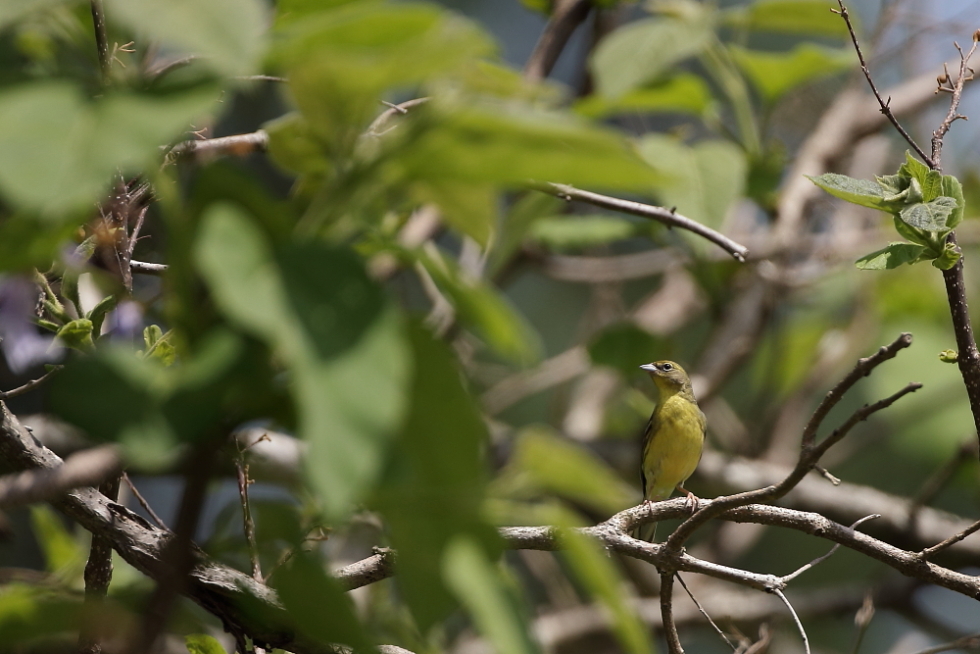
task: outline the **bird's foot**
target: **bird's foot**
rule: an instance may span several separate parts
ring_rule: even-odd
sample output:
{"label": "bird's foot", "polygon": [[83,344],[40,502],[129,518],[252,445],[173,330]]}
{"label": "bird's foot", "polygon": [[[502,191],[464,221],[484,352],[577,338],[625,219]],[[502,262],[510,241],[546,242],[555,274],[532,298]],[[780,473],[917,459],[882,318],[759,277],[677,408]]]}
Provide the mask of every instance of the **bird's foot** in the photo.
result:
{"label": "bird's foot", "polygon": [[685,506],[690,512],[692,514],[696,512],[699,508],[700,500],[695,494],[679,485],[676,489],[686,495]]}

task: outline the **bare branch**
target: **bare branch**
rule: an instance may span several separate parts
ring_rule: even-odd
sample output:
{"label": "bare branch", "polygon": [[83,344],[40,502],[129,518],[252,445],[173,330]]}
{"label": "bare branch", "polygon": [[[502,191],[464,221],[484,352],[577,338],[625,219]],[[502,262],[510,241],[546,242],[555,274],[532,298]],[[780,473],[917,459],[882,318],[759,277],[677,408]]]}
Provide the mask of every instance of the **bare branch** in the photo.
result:
{"label": "bare branch", "polygon": [[810,650],[809,641],[807,635],[800,619],[792,605],[781,590],[777,589],[773,591],[776,596],[780,598],[789,610],[800,633],[803,641],[805,654],[810,654]]}
{"label": "bare branch", "polygon": [[122,473],[122,480],[126,483],[129,490],[137,500],[140,505],[157,525],[162,529],[169,532],[170,530],[161,518],[159,517],[139,491],[126,472]]}
{"label": "bare branch", "polygon": [[671,571],[661,572],[660,603],[663,629],[668,648],[669,654],[683,654],[684,652],[680,642],[673,616],[673,585],[674,573]]}
{"label": "bare branch", "polygon": [[9,508],[32,503],[49,501],[71,489],[88,486],[97,486],[109,477],[120,470],[121,462],[118,451],[114,446],[108,445],[81,451],[69,457],[58,469],[46,470],[34,470],[0,476],[0,508]]}
{"label": "bare branch", "polygon": [[530,81],[540,81],[548,76],[568,41],[578,26],[585,21],[593,4],[589,0],[559,0],[553,4],[551,16],[524,67],[524,78]]}
{"label": "bare branch", "polygon": [[923,560],[927,560],[936,554],[963,540],[970,535],[980,530],[980,520],[973,523],[970,527],[931,547],[922,550],[919,555]]}
{"label": "bare branch", "polygon": [[188,160],[196,162],[208,161],[221,156],[244,156],[257,152],[267,151],[269,140],[268,134],[263,130],[259,130],[253,133],[241,134],[209,139],[189,140],[179,143],[169,150],[167,159],[176,160]]}
{"label": "bare branch", "polygon": [[4,400],[24,394],[36,388],[42,384],[63,367],[60,366],[53,368],[40,377],[8,391],[0,392],[0,401]]}
{"label": "bare branch", "polygon": [[[978,38],[980,38],[980,30],[973,35],[973,45],[965,55],[958,44],[954,44],[960,55],[960,63],[956,81],[951,80],[947,71],[940,79],[940,89],[948,90],[951,94],[950,106],[944,119],[938,128],[932,133],[932,158],[929,167],[942,171],[941,156],[944,138],[953,123],[958,119],[966,120],[965,116],[959,114],[958,109],[965,83],[973,79],[973,72],[968,64],[978,46]],[[948,86],[943,86],[944,82]]]}
{"label": "bare branch", "polygon": [[546,183],[533,185],[535,189],[569,201],[573,200],[587,203],[592,205],[658,221],[668,226],[687,230],[700,236],[724,249],[740,262],[744,262],[748,254],[748,248],[732,240],[720,233],[691,219],[665,208],[617,198],[578,189],[565,184]]}
{"label": "bare branch", "polygon": [[103,0],[91,0],[90,4],[93,21],[93,25],[99,64],[103,85],[107,84],[109,79],[110,65],[110,59],[107,35],[105,14]]}
{"label": "bare branch", "polygon": [[852,371],[830,390],[816,410],[804,429],[802,440],[802,447],[812,446],[815,441],[818,428],[827,415],[837,404],[846,392],[860,379],[867,376],[881,363],[894,357],[902,349],[909,347],[912,341],[912,334],[903,332],[897,339],[887,346],[883,346],[873,355],[859,360]]}
{"label": "bare branch", "polygon": [[169,266],[165,264],[152,263],[132,260],[130,262],[130,267],[133,272],[157,276],[164,274]]}
{"label": "bare branch", "polygon": [[[818,565],[830,557],[838,550],[841,545],[837,543],[825,554],[802,566],[795,571],[783,577],[783,580],[787,583],[797,577],[801,574]],[[854,529],[861,524],[867,521],[881,517],[879,514],[874,514],[865,517],[852,524],[849,529]]]}
{"label": "bare branch", "polygon": [[864,56],[853,28],[848,11],[842,0],[838,0],[840,9],[837,13],[843,18],[847,26],[853,44],[859,60],[861,69],[881,108],[881,113],[886,116],[895,128],[917,153],[923,161],[927,163],[931,168],[935,168],[933,161],[917,144],[901,125],[890,108],[891,98],[887,100],[883,99],[875,84],[865,61]]}

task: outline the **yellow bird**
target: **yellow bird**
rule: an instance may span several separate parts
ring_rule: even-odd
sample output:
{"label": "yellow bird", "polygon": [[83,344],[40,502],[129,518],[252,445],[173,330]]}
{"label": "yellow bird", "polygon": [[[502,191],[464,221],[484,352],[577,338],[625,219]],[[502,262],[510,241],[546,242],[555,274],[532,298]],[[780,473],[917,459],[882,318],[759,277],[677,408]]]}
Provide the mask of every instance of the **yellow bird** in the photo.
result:
{"label": "yellow bird", "polygon": [[[697,508],[698,498],[682,486],[695,470],[701,458],[707,420],[697,403],[689,377],[681,366],[671,361],[659,361],[639,367],[649,373],[659,392],[659,401],[646,427],[640,470],[645,501],[661,501],[669,498],[675,489],[686,494],[692,510]],[[657,523],[643,526],[638,533],[640,538],[654,542]]]}

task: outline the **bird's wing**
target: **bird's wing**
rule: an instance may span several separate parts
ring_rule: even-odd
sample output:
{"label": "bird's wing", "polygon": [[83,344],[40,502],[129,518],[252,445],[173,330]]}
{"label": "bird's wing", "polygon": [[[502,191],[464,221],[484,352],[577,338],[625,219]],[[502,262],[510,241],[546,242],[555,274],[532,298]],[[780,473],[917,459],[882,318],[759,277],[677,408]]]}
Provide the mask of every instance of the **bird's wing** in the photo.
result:
{"label": "bird's wing", "polygon": [[653,436],[657,431],[659,424],[656,412],[653,412],[646,426],[643,438],[643,444],[640,462],[640,473],[642,490],[646,499],[648,496],[648,489],[645,471],[645,466],[648,451],[654,439]]}

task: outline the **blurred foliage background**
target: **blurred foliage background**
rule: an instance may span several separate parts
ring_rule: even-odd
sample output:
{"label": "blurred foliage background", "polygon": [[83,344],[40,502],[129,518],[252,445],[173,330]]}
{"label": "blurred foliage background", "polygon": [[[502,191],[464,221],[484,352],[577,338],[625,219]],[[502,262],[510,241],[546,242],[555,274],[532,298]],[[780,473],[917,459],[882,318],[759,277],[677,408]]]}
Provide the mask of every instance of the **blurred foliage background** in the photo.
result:
{"label": "blurred foliage background", "polygon": [[[107,55],[99,62],[90,3],[61,0],[4,0],[0,5],[0,281],[0,388],[8,390],[63,364],[40,388],[7,401],[38,439],[63,456],[96,443],[118,443],[131,479],[167,524],[174,525],[185,479],[202,474],[210,484],[195,540],[213,559],[247,572],[251,564],[233,463],[248,463],[259,578],[277,590],[299,631],[322,643],[394,644],[416,652],[651,652],[659,648],[656,570],[570,536],[563,552],[504,551],[494,526],[522,524],[586,525],[639,502],[639,437],[657,398],[638,364],[672,358],[690,370],[709,425],[706,459],[689,486],[702,498],[742,490],[728,473],[732,462],[784,467],[795,462],[802,427],[819,400],[856,361],[907,330],[915,344],[861,383],[828,418],[827,430],[856,408],[918,380],[924,389],[863,424],[822,462],[850,489],[843,494],[824,481],[823,500],[784,500],[849,525],[865,490],[885,491],[878,513],[906,511],[910,528],[922,504],[969,519],[978,515],[976,437],[960,375],[937,354],[955,346],[939,271],[926,266],[859,272],[852,262],[892,240],[890,220],[823,195],[800,175],[836,171],[863,178],[895,172],[907,147],[883,125],[862,81],[844,24],[825,0],[582,2],[581,19],[550,76],[523,69],[554,8],[545,0],[428,3],[361,0],[215,0],[205,3],[104,0]],[[976,631],[977,602],[910,582],[880,563],[845,549],[793,583],[791,597],[818,651],[911,652]],[[45,505],[9,511],[0,552],[0,639],[6,652],[75,651],[90,538]],[[948,100],[932,93],[940,64],[971,38],[976,2],[864,1],[850,5],[878,84],[893,92],[912,135],[926,143]],[[827,542],[774,528],[715,523],[689,547],[701,559],[783,575],[826,551]],[[724,629],[750,643],[769,631],[772,651],[804,651],[788,611],[768,595],[692,577],[689,586]],[[548,181],[663,206],[718,230],[750,249],[744,264],[697,235],[535,190]],[[980,198],[976,131],[958,122],[948,140],[946,171],[961,178],[967,202],[961,237],[970,299],[980,303],[975,198]],[[136,631],[155,584],[118,558],[109,592],[110,652]],[[235,644],[206,610],[184,599],[167,624],[166,651],[231,651]],[[399,551],[397,576],[344,594],[327,573],[389,546]],[[688,651],[723,652],[729,648],[680,596],[677,619]],[[879,607],[872,620],[853,624],[866,595]],[[120,502],[142,512],[124,484]],[[945,563],[975,574],[963,556]],[[208,139],[251,134],[226,145]],[[862,132],[848,121],[879,121]]]}

